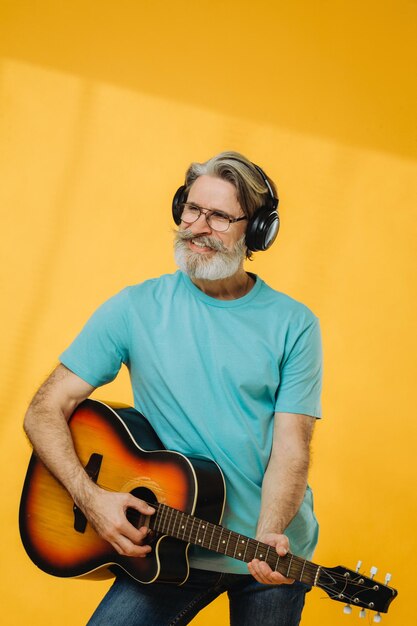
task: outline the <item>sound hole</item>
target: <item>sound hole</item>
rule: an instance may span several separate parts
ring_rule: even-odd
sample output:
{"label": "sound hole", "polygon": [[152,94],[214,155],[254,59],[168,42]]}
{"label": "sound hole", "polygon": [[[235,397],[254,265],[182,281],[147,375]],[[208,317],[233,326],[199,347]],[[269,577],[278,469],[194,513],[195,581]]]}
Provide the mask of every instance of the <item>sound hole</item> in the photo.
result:
{"label": "sound hole", "polygon": [[[126,512],[126,516],[128,520],[135,528],[139,528],[144,525],[148,525],[148,519],[149,523],[150,531],[147,537],[147,542],[150,546],[156,541],[158,536],[157,533],[152,530],[152,516],[149,518],[139,513],[136,509],[128,508]],[[145,487],[137,487],[131,491],[132,495],[150,504],[156,503],[157,499],[154,493],[149,489]]]}
{"label": "sound hole", "polygon": [[148,488],[141,486],[143,487],[138,487],[132,490],[131,493],[136,497],[145,501],[150,504],[157,502],[157,499],[154,493]]}

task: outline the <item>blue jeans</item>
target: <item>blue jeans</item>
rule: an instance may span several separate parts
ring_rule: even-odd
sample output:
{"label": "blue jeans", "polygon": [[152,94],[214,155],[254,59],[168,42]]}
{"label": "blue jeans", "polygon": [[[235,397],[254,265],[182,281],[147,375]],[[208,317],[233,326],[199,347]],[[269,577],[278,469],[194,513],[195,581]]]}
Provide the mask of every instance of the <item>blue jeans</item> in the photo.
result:
{"label": "blue jeans", "polygon": [[138,583],[126,574],[118,575],[113,585],[102,601],[89,621],[87,626],[181,626],[190,622],[198,612],[222,593],[227,592],[230,606],[230,625],[235,626],[297,626],[300,622],[306,592],[311,588],[299,582],[289,585],[272,586],[259,584],[251,575],[228,574],[192,569],[187,582],[180,586],[161,583],[155,583],[147,585]]}

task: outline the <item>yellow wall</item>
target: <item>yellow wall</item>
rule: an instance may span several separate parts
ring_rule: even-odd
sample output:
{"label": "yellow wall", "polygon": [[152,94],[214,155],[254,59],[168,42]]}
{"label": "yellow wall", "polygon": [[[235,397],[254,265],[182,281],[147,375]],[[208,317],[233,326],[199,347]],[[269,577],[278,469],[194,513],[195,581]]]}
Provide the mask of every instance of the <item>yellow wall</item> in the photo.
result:
{"label": "yellow wall", "polygon": [[[281,198],[282,230],[277,244],[268,253],[258,254],[250,267],[275,287],[307,303],[321,318],[326,362],[324,398],[325,420],[317,426],[311,480],[322,528],[316,561],[323,564],[355,566],[360,557],[366,570],[379,565],[381,579],[390,570],[400,594],[384,624],[411,624],[413,561],[416,557],[415,382],[415,204],[417,195],[416,76],[417,5],[414,0],[291,2],[232,0],[226,3],[106,1],[0,0],[0,167],[2,324],[1,431],[2,515],[2,615],[6,624],[83,624],[109,584],[55,579],[37,570],[25,555],[18,539],[17,516],[20,491],[30,451],[21,429],[22,416],[34,390],[52,368],[59,354],[99,303],[124,286],[172,270],[170,200],[190,160],[203,160],[223,149],[238,149],[260,164],[278,181]],[[326,626],[349,623],[339,603],[323,601],[323,592],[312,590],[302,623]],[[194,624],[227,624],[227,604],[222,598],[199,616]],[[131,401],[126,374],[96,396]]]}

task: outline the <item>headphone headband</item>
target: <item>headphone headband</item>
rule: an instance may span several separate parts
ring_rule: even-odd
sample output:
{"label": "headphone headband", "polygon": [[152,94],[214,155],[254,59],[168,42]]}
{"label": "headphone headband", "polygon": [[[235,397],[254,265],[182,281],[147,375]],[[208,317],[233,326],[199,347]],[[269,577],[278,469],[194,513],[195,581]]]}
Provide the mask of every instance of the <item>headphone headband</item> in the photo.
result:
{"label": "headphone headband", "polygon": [[257,170],[260,174],[267,188],[270,195],[271,201],[271,206],[272,204],[275,209],[277,209],[279,202],[279,198],[275,196],[275,195],[272,188],[270,183],[264,171],[257,165],[253,163],[252,164]]}

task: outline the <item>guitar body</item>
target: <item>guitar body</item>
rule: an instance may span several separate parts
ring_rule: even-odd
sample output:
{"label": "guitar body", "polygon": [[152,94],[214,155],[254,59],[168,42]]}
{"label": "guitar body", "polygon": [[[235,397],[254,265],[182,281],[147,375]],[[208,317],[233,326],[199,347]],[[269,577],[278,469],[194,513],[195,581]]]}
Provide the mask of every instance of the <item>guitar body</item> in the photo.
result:
{"label": "guitar body", "polygon": [[[150,503],[157,502],[216,524],[221,521],[225,497],[224,478],[218,465],[208,459],[186,457],[179,453],[166,450],[148,422],[142,415],[130,407],[110,406],[98,401],[86,400],[76,409],[69,422],[77,456],[92,478],[102,487],[111,491],[130,492]],[[100,537],[87,522],[81,511],[75,507],[70,495],[33,454],[31,458],[22,493],[19,517],[21,538],[28,555],[37,566],[47,573],[62,577],[108,578],[113,575],[108,566],[117,565],[137,580],[144,583],[159,582],[183,583],[188,578],[189,568],[187,555],[189,543],[155,532],[151,540],[152,552],[144,558],[125,557],[118,554],[109,543]],[[132,424],[140,433],[135,440],[126,424]]]}

